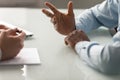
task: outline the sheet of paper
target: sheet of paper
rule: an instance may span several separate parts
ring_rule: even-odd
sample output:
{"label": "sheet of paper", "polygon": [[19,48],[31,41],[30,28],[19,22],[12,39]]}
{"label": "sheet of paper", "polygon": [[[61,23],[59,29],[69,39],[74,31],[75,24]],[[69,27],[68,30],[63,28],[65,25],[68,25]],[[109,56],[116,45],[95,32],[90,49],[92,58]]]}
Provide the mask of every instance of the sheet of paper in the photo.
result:
{"label": "sheet of paper", "polygon": [[37,49],[35,48],[23,48],[18,55],[14,58],[10,60],[0,62],[0,65],[18,65],[31,64],[40,64],[40,60]]}
{"label": "sheet of paper", "polygon": [[33,33],[29,31],[22,28],[16,26],[12,24],[2,21],[0,21],[0,24],[3,25],[8,26],[6,27],[13,28],[11,29],[17,28],[24,31],[26,34],[26,38],[34,36],[33,35]]}

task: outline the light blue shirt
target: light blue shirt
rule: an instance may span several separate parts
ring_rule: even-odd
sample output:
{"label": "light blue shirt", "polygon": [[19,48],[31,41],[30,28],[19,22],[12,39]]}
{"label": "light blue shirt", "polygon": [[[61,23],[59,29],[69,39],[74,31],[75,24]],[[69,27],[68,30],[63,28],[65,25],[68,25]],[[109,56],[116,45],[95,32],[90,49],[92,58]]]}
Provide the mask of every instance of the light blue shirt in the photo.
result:
{"label": "light blue shirt", "polygon": [[100,27],[101,26],[106,26],[108,28],[113,28],[117,26],[118,26],[118,31],[113,37],[113,43],[104,45],[105,46],[98,44],[100,43],[84,41],[82,42],[78,42],[75,47],[76,52],[80,55],[81,59],[85,61],[89,66],[101,72],[108,73],[108,74],[112,74],[120,72],[120,0],[106,0],[100,4],[96,5],[96,6],[89,9],[88,9],[81,14],[76,18],[76,29],[80,29],[87,33],[91,31]]}

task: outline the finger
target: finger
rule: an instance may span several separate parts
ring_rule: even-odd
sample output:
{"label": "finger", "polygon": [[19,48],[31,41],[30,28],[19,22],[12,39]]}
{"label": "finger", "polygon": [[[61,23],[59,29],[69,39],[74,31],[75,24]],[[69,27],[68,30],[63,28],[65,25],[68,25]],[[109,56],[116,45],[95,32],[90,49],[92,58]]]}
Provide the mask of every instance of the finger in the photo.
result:
{"label": "finger", "polygon": [[64,41],[67,46],[68,44],[68,37],[65,37]]}
{"label": "finger", "polygon": [[68,15],[74,15],[73,9],[73,5],[72,1],[69,1],[68,6]]}
{"label": "finger", "polygon": [[42,12],[47,16],[51,18],[54,16],[53,14],[45,9],[42,9]]}
{"label": "finger", "polygon": [[70,34],[73,35],[77,34],[77,30],[75,30]]}
{"label": "finger", "polygon": [[57,22],[56,21],[56,17],[52,17],[54,18],[51,18],[51,22],[55,25]]}
{"label": "finger", "polygon": [[26,36],[25,32],[21,31],[22,32],[17,35],[14,37],[18,37],[24,40]]}
{"label": "finger", "polygon": [[23,30],[21,30],[17,28],[16,27],[16,32],[19,33],[23,32],[21,31]]}
{"label": "finger", "polygon": [[1,38],[6,37],[6,33],[7,34],[5,30],[1,29],[0,32],[0,36]]}
{"label": "finger", "polygon": [[15,29],[10,29],[6,30],[6,33],[11,36],[15,36],[19,35],[22,31],[17,28],[13,28]]}
{"label": "finger", "polygon": [[8,27],[2,24],[0,24],[0,29],[6,29],[4,30],[8,29]]}
{"label": "finger", "polygon": [[6,30],[3,29],[0,29],[0,33],[1,33]]}
{"label": "finger", "polygon": [[53,12],[55,14],[59,12],[55,6],[48,2],[45,2],[45,5],[50,8]]}
{"label": "finger", "polygon": [[14,29],[10,29],[6,30],[7,34],[14,35],[16,35],[16,32],[19,30],[16,28]]}

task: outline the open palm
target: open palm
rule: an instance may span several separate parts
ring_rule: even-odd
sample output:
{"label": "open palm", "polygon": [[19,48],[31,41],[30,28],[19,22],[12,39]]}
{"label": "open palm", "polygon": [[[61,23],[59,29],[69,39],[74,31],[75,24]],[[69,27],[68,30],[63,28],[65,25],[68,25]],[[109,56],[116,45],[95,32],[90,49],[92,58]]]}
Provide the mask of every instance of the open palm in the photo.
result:
{"label": "open palm", "polygon": [[47,15],[47,16],[51,18],[51,22],[52,22],[56,30],[61,34],[66,35],[73,31],[74,29],[75,31],[75,22],[73,10],[73,5],[71,0],[68,4],[68,13],[63,13],[57,10],[57,8],[55,6],[48,2],[45,3],[45,5],[51,9],[53,13],[52,13],[45,9],[42,9],[42,12]]}

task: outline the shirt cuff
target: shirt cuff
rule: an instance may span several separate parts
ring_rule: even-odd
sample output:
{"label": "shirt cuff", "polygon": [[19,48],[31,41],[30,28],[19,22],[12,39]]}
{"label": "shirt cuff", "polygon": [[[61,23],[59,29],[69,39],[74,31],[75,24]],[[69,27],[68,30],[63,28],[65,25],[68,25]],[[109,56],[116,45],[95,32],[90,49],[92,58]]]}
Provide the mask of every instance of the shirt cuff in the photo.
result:
{"label": "shirt cuff", "polygon": [[84,41],[80,41],[82,42],[78,42],[75,46],[75,49],[78,54],[83,60],[88,61],[88,60],[90,56],[89,52],[90,54],[90,48],[94,45],[100,45],[98,43],[94,42]]}
{"label": "shirt cuff", "polygon": [[118,31],[113,37],[113,41],[116,42],[116,41],[120,41],[120,31]]}
{"label": "shirt cuff", "polygon": [[[101,56],[103,55],[101,54],[104,47],[104,46],[97,44],[99,43],[94,42],[82,41],[83,42],[78,42],[75,47],[76,52],[77,52],[83,61],[85,61],[85,63],[86,63],[93,68],[99,70],[103,72],[104,71],[101,66],[104,66],[100,63],[102,63],[101,60],[102,62]],[[107,59],[109,58],[104,58]]]}

